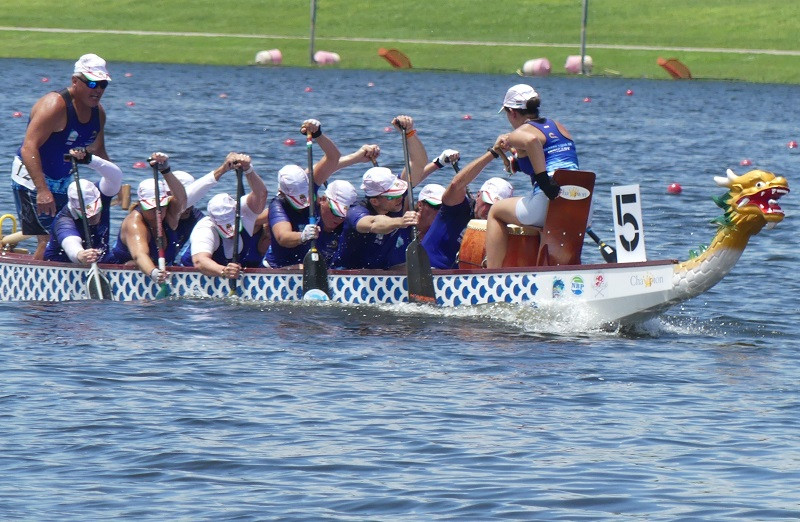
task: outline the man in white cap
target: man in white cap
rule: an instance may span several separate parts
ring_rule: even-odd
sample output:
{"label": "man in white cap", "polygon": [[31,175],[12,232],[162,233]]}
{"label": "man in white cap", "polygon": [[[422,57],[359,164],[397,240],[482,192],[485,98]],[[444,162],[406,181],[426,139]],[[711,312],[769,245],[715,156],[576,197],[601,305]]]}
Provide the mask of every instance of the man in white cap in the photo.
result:
{"label": "man in white cap", "polygon": [[160,270],[156,265],[160,257],[157,239],[159,234],[158,207],[162,217],[161,228],[165,240],[164,257],[167,265],[172,265],[175,256],[174,247],[174,236],[180,215],[184,209],[186,202],[186,193],[184,187],[171,171],[167,154],[155,151],[150,158],[151,165],[155,165],[164,179],[158,181],[158,192],[159,200],[156,200],[156,186],[154,178],[148,178],[141,181],[137,190],[138,202],[122,222],[117,240],[111,250],[109,262],[121,264],[134,264],[145,274],[151,277],[154,283],[160,284],[165,282],[169,274],[164,270]]}
{"label": "man in white cap", "polygon": [[[347,269],[388,269],[405,263],[405,251],[410,241],[409,227],[418,223],[417,211],[406,209],[404,198],[409,184],[394,174],[389,168],[375,166],[369,169],[363,174],[361,187],[366,197],[363,201],[352,206],[347,215],[338,249],[332,260],[332,267]],[[411,116],[399,115],[392,121],[393,125],[406,134],[412,180],[416,181],[424,179],[423,169],[427,163],[427,154],[417,134]]]}
{"label": "man in white cap", "polygon": [[243,267],[261,267],[261,257],[257,252],[260,228],[256,226],[258,218],[266,206],[267,196],[267,188],[252,166],[250,155],[231,153],[217,170],[228,171],[240,166],[243,170],[250,192],[242,195],[240,202],[240,221],[238,263],[233,263],[236,210],[236,199],[226,193],[217,194],[210,199],[207,208],[208,215],[202,218],[194,228],[190,236],[189,245],[181,260],[182,265],[195,267],[207,276],[222,277],[232,279],[238,278]]}
{"label": "man in white cap", "polygon": [[493,204],[512,195],[513,189],[507,181],[501,178],[491,178],[485,182],[473,200],[467,192],[468,185],[500,154],[493,150],[500,140],[499,136],[494,145],[488,148],[486,152],[471,162],[455,175],[440,197],[441,205],[421,242],[429,256],[432,268],[449,269],[458,267],[456,261],[465,229],[471,219],[486,219],[490,209]]}
{"label": "man in white cap", "polygon": [[[49,240],[44,251],[44,260],[90,264],[96,262],[105,262],[109,254],[110,209],[112,199],[120,190],[123,175],[118,166],[111,162],[87,152],[82,148],[70,150],[70,155],[76,159],[77,163],[84,164],[99,173],[101,177],[99,187],[87,179],[80,178],[81,194],[83,198],[84,208],[82,209],[76,183],[73,181],[68,188],[68,204],[60,210],[54,220]],[[90,237],[90,244],[85,244],[84,229],[82,221],[85,217],[88,221]]]}
{"label": "man in white cap", "polygon": [[[271,241],[264,258],[264,265],[273,268],[299,267],[310,247],[310,240],[320,238],[321,228],[318,224],[311,224],[311,211],[315,217],[320,215],[319,200],[314,201],[313,207],[309,199],[310,192],[307,169],[296,165],[286,165],[278,171],[279,192],[269,205],[269,226],[271,233]],[[340,166],[341,153],[333,141],[326,135],[322,133],[322,126],[318,120],[308,119],[301,124],[301,133],[310,132],[325,155],[313,165],[314,179],[314,194]],[[333,240],[329,233],[323,241],[317,241],[317,248]]]}
{"label": "man in white cap", "polygon": [[106,116],[100,100],[111,79],[106,68],[106,61],[94,54],[87,54],[80,57],[75,64],[71,84],[68,88],[47,93],[36,102],[31,110],[28,124],[23,142],[17,151],[12,164],[12,187],[23,234],[38,236],[38,244],[33,258],[42,259],[54,217],[67,202],[67,188],[71,180],[70,174],[71,164],[64,160],[64,155],[69,153],[70,149],[85,147],[93,155],[108,160],[104,142],[104,127]]}
{"label": "man in white cap", "polygon": [[486,242],[488,268],[500,268],[506,255],[508,238],[505,224],[525,225],[543,227],[549,201],[559,196],[560,187],[550,178],[556,169],[578,170],[579,166],[575,144],[566,128],[557,121],[539,116],[540,95],[528,84],[517,84],[508,89],[499,112],[505,112],[508,120],[514,130],[500,139],[497,145],[503,150],[515,149],[517,153],[516,163],[519,169],[531,177],[533,190],[526,196],[509,198],[493,206],[488,216]]}

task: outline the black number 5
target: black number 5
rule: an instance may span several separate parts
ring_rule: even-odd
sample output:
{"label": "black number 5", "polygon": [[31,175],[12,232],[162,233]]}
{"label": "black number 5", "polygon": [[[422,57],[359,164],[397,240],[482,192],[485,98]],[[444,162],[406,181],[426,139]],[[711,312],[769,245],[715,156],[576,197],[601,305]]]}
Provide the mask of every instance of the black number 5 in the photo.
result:
{"label": "black number 5", "polygon": [[619,238],[620,242],[625,250],[631,252],[635,250],[638,244],[640,235],[639,232],[639,225],[634,215],[630,213],[623,213],[622,206],[626,204],[635,203],[636,201],[636,194],[624,194],[616,196],[617,221],[620,226],[624,226],[626,224],[632,224],[634,231],[633,239],[629,241],[624,235],[620,235]]}

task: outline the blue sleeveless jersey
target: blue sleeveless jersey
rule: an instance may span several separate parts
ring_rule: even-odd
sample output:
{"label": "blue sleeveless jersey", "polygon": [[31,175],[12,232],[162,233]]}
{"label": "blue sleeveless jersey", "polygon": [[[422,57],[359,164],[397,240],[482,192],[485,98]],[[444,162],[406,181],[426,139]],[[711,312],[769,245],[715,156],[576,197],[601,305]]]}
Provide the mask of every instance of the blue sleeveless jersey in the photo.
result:
{"label": "blue sleeveless jersey", "polygon": [[464,231],[472,217],[472,207],[470,198],[466,197],[459,205],[452,206],[442,205],[438,211],[430,227],[420,243],[425,249],[430,259],[432,268],[446,269],[455,268],[456,261]]}
{"label": "blue sleeveless jersey", "polygon": [[[527,122],[545,135],[546,139],[545,143],[543,147],[547,171],[551,173],[558,169],[575,170],[579,170],[579,165],[576,148],[574,141],[564,136],[559,130],[555,122],[550,119],[545,119],[543,123],[531,121]],[[519,158],[518,161],[521,169],[528,174],[532,176],[534,174],[529,158]],[[527,165],[530,171],[523,169],[522,160],[527,160]]]}
{"label": "blue sleeveless jersey", "polygon": [[[387,234],[360,233],[356,228],[358,221],[366,216],[375,215],[373,210],[366,200],[351,206],[344,222],[339,244],[331,263],[331,267],[345,269],[388,269],[395,265],[405,262],[405,251],[410,241],[410,228],[404,228],[398,229]],[[396,213],[390,213],[389,217],[400,217],[404,214],[402,210]]]}
{"label": "blue sleeveless jersey", "polygon": [[[309,222],[309,208],[298,210],[293,207],[281,197],[274,197],[269,206],[269,225],[270,229],[279,222],[289,222],[293,231],[300,232]],[[300,264],[309,248],[310,244],[303,244],[290,248],[281,246],[274,237],[264,257],[271,267],[276,268]]]}
{"label": "blue sleeveless jersey", "polygon": [[[127,246],[120,238],[119,233],[116,240],[111,250],[111,254],[107,262],[111,263],[122,264],[133,259]],[[175,247],[176,243],[175,238],[175,231],[164,223],[164,233],[166,237],[165,257],[167,266],[174,265],[176,254]],[[155,264],[158,260],[158,249],[156,239],[156,234],[151,230],[149,245],[149,255]],[[138,208],[133,212],[139,212]]]}
{"label": "blue sleeveless jersey", "polygon": [[[85,246],[82,218],[74,219],[68,206],[66,204],[54,219],[50,237],[45,249],[44,260],[53,261],[72,262],[61,246],[62,241],[70,236],[76,236],[80,238]],[[110,257],[109,241],[110,229],[110,203],[113,197],[101,194],[102,209],[99,223],[95,225],[89,225],[91,244],[90,248],[100,249],[104,252],[98,262],[103,263],[107,262]]]}
{"label": "blue sleeveless jersey", "polygon": [[198,221],[205,216],[201,210],[193,206],[188,217],[180,219],[174,237],[173,237],[174,249],[176,253],[174,264],[179,264],[183,251],[188,248],[187,242],[188,243],[191,233]]}
{"label": "blue sleeveless jersey", "polygon": [[[91,116],[87,123],[80,123],[67,88],[58,92],[66,102],[67,120],[65,127],[62,131],[52,133],[39,149],[43,172],[48,179],[61,179],[70,177],[71,163],[64,161],[63,156],[68,153],[70,149],[78,147],[86,147],[94,143],[100,130],[100,121],[99,108],[95,107],[91,109]],[[17,155],[21,158],[21,145],[17,150]]]}

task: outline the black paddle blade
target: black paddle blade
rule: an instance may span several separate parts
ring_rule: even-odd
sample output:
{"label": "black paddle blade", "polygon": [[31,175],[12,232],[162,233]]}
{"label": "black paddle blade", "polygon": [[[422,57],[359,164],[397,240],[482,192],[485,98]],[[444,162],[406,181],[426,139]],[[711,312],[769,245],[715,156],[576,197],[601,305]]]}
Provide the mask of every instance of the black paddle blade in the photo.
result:
{"label": "black paddle blade", "polygon": [[408,292],[409,302],[416,303],[430,304],[432,305],[436,304],[436,297],[429,257],[425,249],[424,249],[416,238],[408,246],[406,252],[406,261]]}
{"label": "black paddle blade", "polygon": [[109,282],[96,266],[93,266],[88,273],[87,286],[87,292],[90,299],[105,300],[111,300],[113,299]]}
{"label": "black paddle blade", "polygon": [[329,296],[329,291],[327,270],[327,266],[324,258],[313,246],[306,254],[303,261],[303,291],[304,295],[313,290],[318,290],[324,292],[325,296]]}

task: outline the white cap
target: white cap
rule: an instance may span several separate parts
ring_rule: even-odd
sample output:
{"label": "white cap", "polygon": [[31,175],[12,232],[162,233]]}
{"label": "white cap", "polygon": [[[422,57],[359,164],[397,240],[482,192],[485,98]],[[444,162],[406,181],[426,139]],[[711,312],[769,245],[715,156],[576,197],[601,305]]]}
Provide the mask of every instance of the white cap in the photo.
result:
{"label": "white cap", "polygon": [[528,100],[539,97],[539,94],[530,86],[526,84],[517,84],[508,89],[504,98],[503,104],[498,112],[502,112],[504,108],[523,109],[527,107]]}
{"label": "white cap", "polygon": [[[95,215],[102,210],[102,203],[100,197],[101,195],[99,190],[95,184],[85,179],[80,179],[80,185],[85,207],[85,216],[89,218]],[[68,205],[73,210],[79,210],[81,207],[76,184],[74,181],[68,186]]]}
{"label": "white cap", "polygon": [[438,206],[442,204],[442,197],[445,191],[445,187],[439,184],[427,184],[422,189],[419,196],[419,201],[425,201],[431,205]]}
{"label": "white cap", "polygon": [[220,193],[211,198],[207,206],[208,214],[222,236],[228,238],[233,237],[234,233],[234,229],[236,212],[236,202],[228,193]]}
{"label": "white cap", "polygon": [[305,169],[297,165],[286,165],[280,169],[278,173],[279,189],[291,202],[294,207],[298,209],[303,209],[309,206],[308,196],[309,192],[308,179]]}
{"label": "white cap", "polygon": [[106,61],[97,55],[95,54],[85,54],[76,61],[73,74],[82,74],[89,80],[100,81],[104,80],[111,81],[111,78],[106,68]]}
{"label": "white cap", "polygon": [[513,188],[507,180],[499,177],[493,177],[488,180],[481,186],[480,191],[483,201],[489,204],[493,204],[500,200],[512,197],[513,193]]}
{"label": "white cap", "polygon": [[171,170],[172,174],[177,178],[184,187],[187,187],[193,183],[195,179],[192,175],[185,171],[177,170]]}
{"label": "white cap", "polygon": [[[137,193],[140,204],[143,210],[148,210],[156,207],[155,192],[155,184],[153,178],[148,178],[141,181],[138,187]],[[168,204],[171,198],[168,187],[164,181],[159,180],[159,185],[160,206],[162,207]]]}
{"label": "white cap", "polygon": [[337,213],[342,217],[346,215],[351,205],[358,199],[358,195],[354,187],[350,182],[343,180],[333,180],[325,190],[324,194],[335,208]]}
{"label": "white cap", "polygon": [[387,167],[373,167],[364,172],[361,189],[365,191],[365,195],[369,197],[374,197],[382,195],[390,196],[404,194],[407,189],[407,183],[396,176]]}

